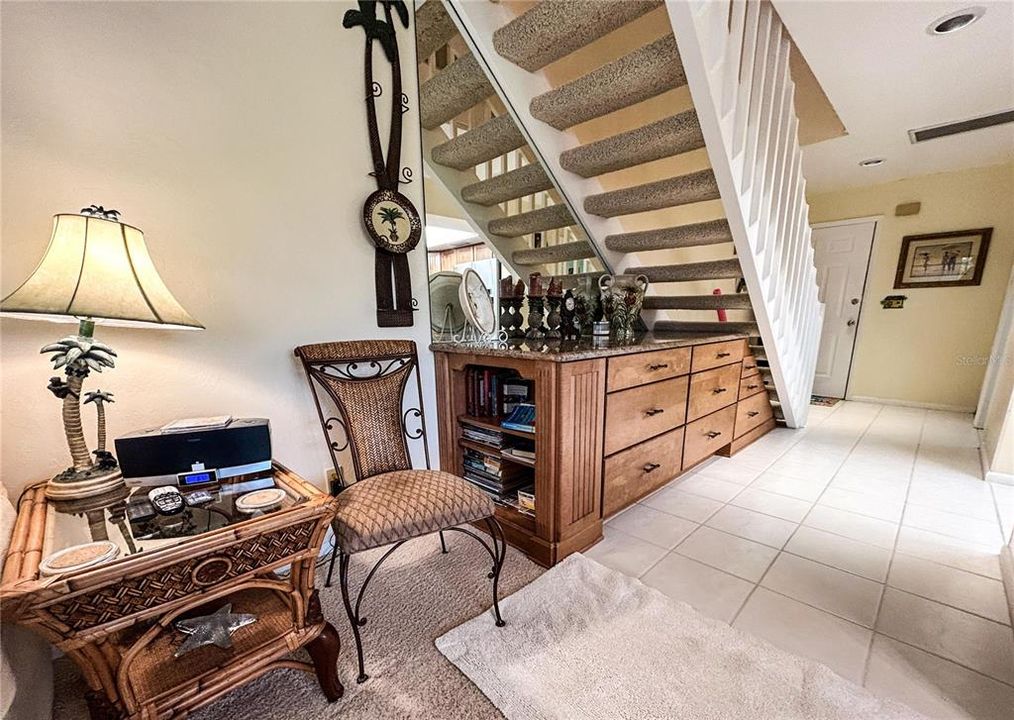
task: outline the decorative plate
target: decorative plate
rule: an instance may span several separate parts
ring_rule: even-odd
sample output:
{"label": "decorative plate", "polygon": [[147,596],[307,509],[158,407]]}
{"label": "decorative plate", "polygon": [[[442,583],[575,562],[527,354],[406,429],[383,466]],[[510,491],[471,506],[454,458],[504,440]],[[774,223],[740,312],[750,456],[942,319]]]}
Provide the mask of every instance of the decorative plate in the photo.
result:
{"label": "decorative plate", "polygon": [[40,573],[45,576],[52,576],[96,566],[114,559],[119,555],[119,547],[110,541],[104,540],[69,547],[52,554],[42,561],[40,565]]}
{"label": "decorative plate", "polygon": [[483,335],[488,335],[494,332],[496,325],[496,319],[489,292],[479,275],[473,269],[469,268],[463,274],[461,286],[459,291],[461,304],[468,322]]}
{"label": "decorative plate", "polygon": [[448,271],[441,271],[430,276],[429,286],[431,309],[431,327],[434,333],[446,332],[459,333],[464,329],[466,320],[461,303],[460,290],[462,283],[462,277],[460,273]]}
{"label": "decorative plate", "polygon": [[418,212],[407,197],[395,191],[389,190],[378,190],[368,197],[364,206],[363,217],[365,227],[372,240],[377,247],[388,252],[400,254],[408,252],[415,248],[420,239],[422,227]]}
{"label": "decorative plate", "polygon": [[236,500],[235,505],[237,510],[244,513],[252,513],[273,508],[279,505],[286,496],[285,491],[279,488],[268,488],[266,489],[256,490],[241,496]]}

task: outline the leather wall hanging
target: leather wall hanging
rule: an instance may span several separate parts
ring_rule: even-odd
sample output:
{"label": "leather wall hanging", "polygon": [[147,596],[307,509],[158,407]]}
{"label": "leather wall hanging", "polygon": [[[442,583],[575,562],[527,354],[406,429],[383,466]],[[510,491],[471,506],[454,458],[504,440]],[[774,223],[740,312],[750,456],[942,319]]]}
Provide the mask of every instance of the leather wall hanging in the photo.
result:
{"label": "leather wall hanging", "polygon": [[[376,180],[377,188],[366,200],[363,210],[364,226],[375,247],[375,269],[378,327],[404,327],[413,325],[413,312],[417,304],[412,297],[410,272],[407,255],[420,241],[422,226],[420,216],[410,200],[398,191],[399,183],[411,183],[411,168],[401,168],[402,114],[408,110],[408,97],[402,91],[401,71],[394,17],[407,29],[409,25],[409,12],[404,0],[359,0],[359,10],[348,10],[343,17],[343,27],[350,29],[360,27],[365,35],[365,97],[369,138],[373,169],[370,175]],[[382,150],[375,100],[383,94],[383,87],[373,79],[373,42],[378,41],[391,68],[392,86],[391,115],[386,157]],[[377,17],[378,5],[383,9],[383,20]]]}

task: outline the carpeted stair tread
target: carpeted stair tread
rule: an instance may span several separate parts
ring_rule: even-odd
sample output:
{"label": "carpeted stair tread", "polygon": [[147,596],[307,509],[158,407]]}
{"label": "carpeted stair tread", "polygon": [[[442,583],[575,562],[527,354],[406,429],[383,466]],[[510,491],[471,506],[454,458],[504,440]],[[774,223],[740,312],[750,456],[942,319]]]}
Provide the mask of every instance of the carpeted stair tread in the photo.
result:
{"label": "carpeted stair tread", "polygon": [[466,170],[522,147],[526,141],[510,115],[501,115],[487,121],[480,126],[435,147],[431,150],[431,158],[435,163],[458,170]]}
{"label": "carpeted stair tread", "polygon": [[690,110],[644,126],[566,151],[560,155],[561,166],[565,169],[587,178],[680,154],[704,147],[704,140],[695,110]]}
{"label": "carpeted stair tread", "polygon": [[534,72],[630,22],[661,5],[661,0],[569,0],[565,2],[542,2],[494,32],[493,39],[494,47],[500,55],[526,70]]}
{"label": "carpeted stair tread", "polygon": [[512,258],[513,264],[529,266],[594,258],[595,254],[588,242],[582,240],[573,242],[541,247],[536,249],[526,249],[513,252]]}
{"label": "carpeted stair tread", "polygon": [[490,206],[550,189],[553,184],[540,164],[530,164],[522,167],[480,182],[471,184],[463,188],[461,195],[463,200],[485,206]]}
{"label": "carpeted stair tread", "polygon": [[584,207],[587,212],[604,217],[611,217],[677,206],[697,202],[716,199],[720,197],[715,178],[711,168],[697,172],[585,197]]}
{"label": "carpeted stair tread", "polygon": [[530,105],[531,115],[559,130],[567,129],[577,124],[634,104],[686,83],[686,78],[673,35],[668,35],[629,54],[605,65],[580,78],[534,98]]}
{"label": "carpeted stair tread", "polygon": [[492,220],[487,225],[488,231],[493,234],[508,237],[518,237],[536,232],[541,232],[569,226],[574,224],[574,219],[565,204],[552,205],[552,206]]}
{"label": "carpeted stair tread", "polygon": [[641,266],[629,267],[624,271],[628,274],[645,274],[651,282],[683,282],[699,280],[731,279],[740,277],[742,273],[738,259],[734,258],[690,263],[655,266]]}
{"label": "carpeted stair tread", "polygon": [[453,20],[449,17],[441,0],[428,0],[418,8],[415,15],[416,27],[417,57],[421,60],[427,58],[443,46],[458,32]]}
{"label": "carpeted stair tread", "polygon": [[605,246],[612,251],[625,253],[699,246],[727,243],[733,240],[727,220],[721,219],[711,221],[651,230],[610,235],[605,238]]}
{"label": "carpeted stair tread", "polygon": [[758,327],[756,323],[748,322],[722,322],[668,321],[657,321],[653,328],[655,333],[717,333],[740,334],[748,335],[757,333]]}
{"label": "carpeted stair tread", "polygon": [[659,295],[645,296],[643,306],[647,309],[676,309],[699,310],[738,309],[751,309],[750,297],[744,293],[736,294],[708,295],[683,295],[679,296]]}
{"label": "carpeted stair tread", "polygon": [[459,58],[420,87],[420,120],[423,127],[432,130],[481,102],[495,93],[478,62],[471,53]]}

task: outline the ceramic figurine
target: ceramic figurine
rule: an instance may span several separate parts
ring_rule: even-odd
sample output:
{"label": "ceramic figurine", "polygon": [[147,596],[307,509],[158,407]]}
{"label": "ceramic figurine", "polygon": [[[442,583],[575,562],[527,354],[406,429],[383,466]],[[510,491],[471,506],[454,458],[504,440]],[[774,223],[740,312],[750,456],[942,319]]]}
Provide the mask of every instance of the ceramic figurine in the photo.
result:
{"label": "ceramic figurine", "polygon": [[602,276],[599,281],[605,318],[609,321],[612,334],[619,340],[629,340],[633,335],[648,284],[646,275],[607,275]]}
{"label": "ceramic figurine", "polygon": [[572,290],[568,289],[564,295],[560,315],[561,320],[560,327],[561,337],[565,340],[575,340],[579,338],[581,330],[579,321],[576,312],[576,301]]}

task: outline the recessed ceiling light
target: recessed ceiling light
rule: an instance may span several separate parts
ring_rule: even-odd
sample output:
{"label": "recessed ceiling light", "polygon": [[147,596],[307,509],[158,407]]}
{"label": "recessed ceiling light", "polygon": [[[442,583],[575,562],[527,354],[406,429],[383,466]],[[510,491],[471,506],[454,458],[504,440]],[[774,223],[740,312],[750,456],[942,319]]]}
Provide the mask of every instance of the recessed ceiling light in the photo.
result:
{"label": "recessed ceiling light", "polygon": [[863,160],[858,163],[860,167],[875,167],[881,165],[885,162],[885,158],[872,158]]}
{"label": "recessed ceiling light", "polygon": [[968,8],[940,17],[928,26],[927,32],[932,35],[940,35],[952,33],[969,26],[978,20],[986,11],[985,7],[977,6]]}

